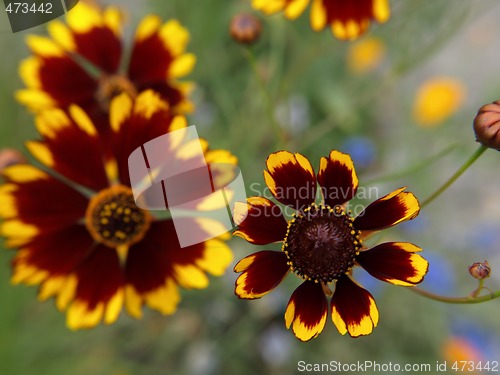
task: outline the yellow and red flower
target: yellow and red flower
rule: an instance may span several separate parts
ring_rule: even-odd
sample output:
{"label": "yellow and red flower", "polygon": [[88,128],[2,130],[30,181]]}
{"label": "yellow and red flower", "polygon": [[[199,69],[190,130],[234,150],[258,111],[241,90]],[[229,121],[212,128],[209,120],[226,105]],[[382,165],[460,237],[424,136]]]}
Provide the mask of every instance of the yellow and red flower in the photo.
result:
{"label": "yellow and red flower", "polygon": [[[292,294],[285,313],[286,328],[292,327],[297,338],[305,342],[316,337],[324,328],[328,313],[327,296],[331,296],[330,309],[333,322],[341,334],[349,333],[352,337],[370,334],[380,318],[373,296],[352,278],[352,268],[359,265],[376,278],[396,285],[413,286],[421,282],[428,269],[428,262],[416,253],[422,250],[411,243],[399,242],[387,242],[368,249],[361,244],[370,233],[390,227],[417,216],[420,208],[415,196],[401,188],[371,203],[354,219],[344,206],[357,194],[358,180],[351,158],[346,154],[333,150],[328,157],[321,158],[319,171],[316,175],[309,161],[302,154],[280,151],[270,155],[266,162],[268,168],[264,172],[266,184],[275,199],[295,211],[291,220],[287,221],[280,207],[265,197],[252,197],[235,205],[235,216],[240,227],[233,233],[253,244],[261,245],[282,242],[282,251],[266,250],[254,253],[239,261],[234,268],[235,272],[242,272],[236,281],[235,292],[239,298],[253,299],[262,297],[279,285],[288,273],[294,272],[304,281]],[[323,201],[316,205],[315,200],[318,187]],[[246,211],[246,216],[238,214]],[[334,286],[333,293],[329,286]]]}
{"label": "yellow and red flower", "polygon": [[[343,40],[350,40],[355,39],[367,31],[372,19],[382,24],[390,18],[390,11],[389,0],[312,0],[310,15],[311,28],[316,31],[320,31],[329,26],[334,36]],[[305,11],[311,0],[253,0],[252,4],[254,8],[262,11],[267,14],[272,14],[283,11],[287,18],[293,20],[300,16]]]}
{"label": "yellow and red flower", "polygon": [[[172,219],[159,218],[136,206],[129,179],[128,155],[149,140],[186,126],[185,117],[171,115],[168,104],[155,92],[148,90],[133,99],[124,93],[113,99],[110,108],[111,131],[105,143],[86,112],[76,105],[69,106],[68,110],[51,109],[40,112],[35,121],[42,140],[28,142],[27,147],[33,156],[48,169],[42,169],[26,164],[12,166],[2,171],[6,182],[0,186],[0,215],[3,219],[0,232],[6,239],[7,247],[18,249],[12,264],[13,269],[12,282],[39,286],[39,300],[55,297],[57,308],[67,312],[67,325],[73,329],[92,327],[102,321],[108,325],[118,318],[123,306],[132,317],[141,318],[143,304],[164,314],[173,314],[180,299],[179,288],[206,288],[209,282],[207,274],[221,276],[232,260],[232,253],[221,237],[188,247],[180,248]],[[207,162],[236,164],[236,158],[226,150],[210,150],[204,140],[202,146]],[[166,148],[167,163],[193,162],[190,152],[185,148]],[[192,230],[210,234],[211,227],[206,220],[194,217],[182,219]]]}
{"label": "yellow and red flower", "polygon": [[123,43],[121,12],[113,6],[103,10],[81,1],[66,16],[66,24],[60,21],[53,21],[48,24],[49,37],[31,35],[27,36],[27,44],[33,55],[22,62],[19,71],[26,88],[17,92],[16,96],[18,101],[35,111],[54,107],[66,109],[70,104],[76,104],[85,110],[94,120],[98,127],[105,126],[110,100],[123,91],[134,97],[143,90],[152,89],[158,92],[175,113],[182,114],[192,110],[192,103],[186,98],[193,84],[186,82],[178,82],[177,79],[190,73],[196,61],[194,54],[185,53],[186,46],[189,41],[189,32],[174,19],[162,24],[159,17],[152,15],[145,17],[137,27],[129,58]]}

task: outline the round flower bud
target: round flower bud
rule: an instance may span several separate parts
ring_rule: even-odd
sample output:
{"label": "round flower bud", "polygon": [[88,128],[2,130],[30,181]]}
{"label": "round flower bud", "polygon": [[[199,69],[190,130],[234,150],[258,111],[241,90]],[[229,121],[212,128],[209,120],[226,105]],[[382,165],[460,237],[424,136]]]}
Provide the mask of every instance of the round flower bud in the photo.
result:
{"label": "round flower bud", "polygon": [[0,152],[0,172],[2,171],[9,166],[26,162],[26,159],[23,154],[16,150],[11,148],[7,148],[5,149],[1,149]]}
{"label": "round flower bud", "polygon": [[244,44],[251,44],[257,41],[261,33],[262,29],[261,23],[258,18],[250,14],[245,13],[241,13],[234,16],[231,21],[230,26],[230,32],[233,39],[238,42]]}
{"label": "round flower bud", "polygon": [[500,100],[495,101],[495,102],[482,106],[475,117],[473,126],[477,141],[489,148],[500,150]]}
{"label": "round flower bud", "polygon": [[470,266],[469,267],[469,273],[475,278],[479,280],[481,280],[489,277],[491,270],[487,261],[482,262],[478,262],[474,263]]}

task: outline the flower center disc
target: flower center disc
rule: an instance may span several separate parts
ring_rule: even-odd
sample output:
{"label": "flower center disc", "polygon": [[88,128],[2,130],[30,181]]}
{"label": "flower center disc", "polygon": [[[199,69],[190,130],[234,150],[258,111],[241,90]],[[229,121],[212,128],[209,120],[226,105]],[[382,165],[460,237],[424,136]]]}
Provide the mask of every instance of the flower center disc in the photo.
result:
{"label": "flower center disc", "polygon": [[116,75],[104,75],[100,77],[98,87],[96,94],[96,99],[99,104],[104,111],[108,113],[110,103],[113,98],[125,92],[133,98],[137,97],[137,92],[136,88],[132,82],[126,77],[117,73]]}
{"label": "flower center disc", "polygon": [[101,191],[90,200],[86,213],[86,226],[93,238],[97,241],[107,246],[114,248],[124,245],[131,245],[140,241],[144,236],[150,226],[151,218],[150,214],[136,206],[131,189],[125,186],[117,185]]}
{"label": "flower center disc", "polygon": [[283,246],[283,250],[287,256],[288,263],[295,272],[304,279],[327,283],[336,280],[352,268],[355,256],[359,253],[361,242],[359,238],[359,231],[355,230],[352,223],[353,219],[339,206],[332,208],[327,205],[317,205],[313,203],[303,211],[296,214],[294,219],[289,222],[287,234]]}

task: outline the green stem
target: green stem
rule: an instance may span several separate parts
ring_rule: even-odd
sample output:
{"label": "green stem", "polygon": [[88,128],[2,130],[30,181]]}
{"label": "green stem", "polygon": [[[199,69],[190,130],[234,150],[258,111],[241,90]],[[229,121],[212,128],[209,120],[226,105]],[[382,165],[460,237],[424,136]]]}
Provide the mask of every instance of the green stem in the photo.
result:
{"label": "green stem", "polygon": [[422,208],[429,204],[439,196],[453,184],[472,164],[487,150],[487,146],[481,145],[474,153],[455,173],[439,188],[430,196],[425,200],[421,203],[420,207]]}
{"label": "green stem", "polygon": [[246,54],[247,59],[258,82],[263,98],[265,102],[266,109],[270,124],[277,136],[279,141],[278,148],[283,148],[286,144],[286,136],[284,130],[276,120],[274,114],[274,103],[268,90],[265,82],[259,73],[256,59],[252,49],[250,47],[246,49]]}
{"label": "green stem", "polygon": [[477,297],[480,293],[484,286],[484,279],[480,279],[478,285],[478,286],[471,294],[472,297]]}
{"label": "green stem", "polygon": [[481,296],[474,295],[476,291],[470,295],[465,297],[447,297],[435,294],[421,289],[417,287],[408,288],[418,294],[427,298],[437,301],[445,303],[454,304],[473,304],[485,302],[495,299],[500,297],[500,290],[494,292],[490,292],[489,294]]}

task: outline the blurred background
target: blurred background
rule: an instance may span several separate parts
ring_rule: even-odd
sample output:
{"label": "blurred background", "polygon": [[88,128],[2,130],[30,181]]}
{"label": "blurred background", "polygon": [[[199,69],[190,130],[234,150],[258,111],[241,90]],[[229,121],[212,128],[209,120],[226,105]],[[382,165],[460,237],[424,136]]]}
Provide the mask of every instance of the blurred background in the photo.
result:
{"label": "blurred background", "polygon": [[[187,50],[197,55],[196,68],[188,78],[197,84],[192,96],[196,109],[188,119],[215,148],[226,148],[238,156],[247,186],[254,183],[251,193],[264,186],[262,171],[268,154],[282,148],[308,156],[314,167],[334,148],[352,154],[362,187],[376,186],[380,197],[403,185],[424,201],[478,148],[471,126],[478,107],[500,98],[500,5],[497,0],[435,0],[417,1],[391,0],[392,18],[384,25],[373,25],[365,36],[354,42],[339,42],[327,31],[316,33],[311,30],[307,13],[292,23],[280,15],[269,17],[253,11],[248,0],[141,2],[116,0],[112,4],[121,6],[126,14],[126,37],[130,39],[136,24],[145,14],[156,13],[165,20],[175,18],[188,28],[192,38]],[[324,333],[309,343],[300,343],[284,325],[284,313],[289,296],[300,281],[293,277],[262,300],[240,301],[233,294],[235,275],[230,268],[223,278],[213,278],[206,291],[182,291],[182,300],[176,314],[167,318],[146,309],[144,318],[137,322],[124,313],[116,324],[73,333],[65,325],[65,316],[57,311],[52,301],[38,303],[35,287],[9,285],[11,250],[0,250],[0,374],[146,375],[169,374],[298,374],[298,361],[313,363],[371,361],[406,364],[461,360],[500,361],[500,299],[477,305],[447,305],[421,297],[404,288],[388,285],[370,278],[362,271],[356,272],[357,279],[375,296],[380,312],[380,323],[371,335],[355,339],[339,335],[329,318]],[[467,296],[478,284],[468,273],[469,264],[487,259],[493,272],[485,284],[492,290],[500,290],[500,154],[489,149],[446,193],[426,207],[415,220],[384,232],[383,241],[410,241],[425,249],[423,254],[430,262],[430,270],[421,288],[447,296]],[[36,137],[32,115],[12,98],[15,91],[23,87],[17,72],[19,62],[29,54],[24,42],[27,33],[46,34],[43,26],[12,35],[5,13],[0,13],[0,147],[24,150],[23,142]],[[243,11],[254,13],[263,22],[262,38],[251,48],[255,63],[252,67],[249,48],[235,43],[228,31],[231,16]],[[230,242],[236,260],[261,249],[235,237]]]}

